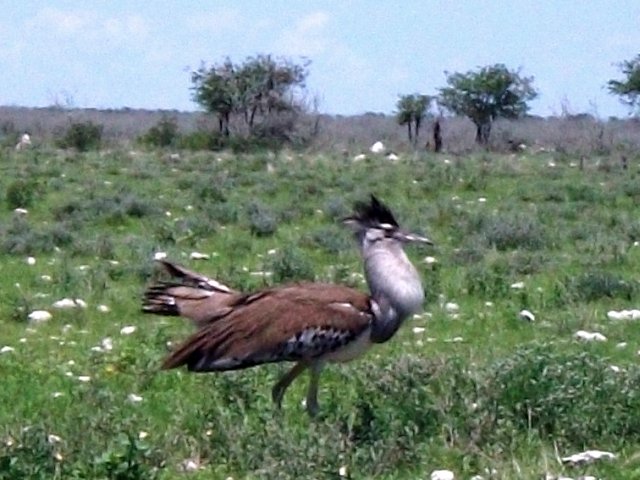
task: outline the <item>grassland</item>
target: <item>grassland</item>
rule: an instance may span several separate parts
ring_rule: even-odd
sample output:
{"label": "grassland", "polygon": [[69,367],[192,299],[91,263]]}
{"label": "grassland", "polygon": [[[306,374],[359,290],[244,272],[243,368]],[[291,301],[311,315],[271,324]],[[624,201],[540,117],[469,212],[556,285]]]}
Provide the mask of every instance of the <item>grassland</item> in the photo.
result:
{"label": "grassland", "polygon": [[[189,153],[177,158],[164,152],[107,151],[82,154],[41,148],[22,152],[3,150],[0,160],[0,347],[7,346],[0,355],[0,478],[62,478],[169,479],[188,475],[182,470],[195,467],[188,478],[339,478],[428,478],[432,469],[451,469],[458,478],[540,478],[544,474],[624,479],[640,478],[640,383],[638,325],[632,320],[609,320],[607,311],[640,308],[640,217],[640,172],[634,163],[624,172],[606,158],[587,160],[583,171],[567,155],[542,154],[445,156],[405,155],[393,164],[382,157],[354,163],[341,157],[292,153],[267,154]],[[438,244],[434,249],[411,248],[409,253],[421,271],[428,294],[425,313],[410,321],[394,339],[351,364],[327,369],[321,382],[321,417],[310,421],[301,405],[305,382],[292,386],[279,413],[270,403],[270,388],[285,366],[275,365],[221,375],[195,375],[157,370],[171,342],[188,336],[192,326],[180,320],[141,315],[140,294],[155,275],[153,253],[164,250],[173,259],[246,291],[286,280],[315,278],[363,287],[359,260],[351,238],[336,221],[372,191],[390,204],[405,227],[426,233]],[[615,460],[577,468],[562,465],[559,458],[590,447],[618,454]],[[87,308],[53,309],[52,303],[63,298],[82,298]],[[582,343],[573,337],[578,330],[602,333],[607,341]],[[48,309],[54,318],[37,326],[28,322],[29,312]],[[519,318],[522,308],[535,313],[534,323]],[[209,254],[209,260],[190,260],[193,251]],[[120,333],[125,326],[137,327],[131,334]]]}

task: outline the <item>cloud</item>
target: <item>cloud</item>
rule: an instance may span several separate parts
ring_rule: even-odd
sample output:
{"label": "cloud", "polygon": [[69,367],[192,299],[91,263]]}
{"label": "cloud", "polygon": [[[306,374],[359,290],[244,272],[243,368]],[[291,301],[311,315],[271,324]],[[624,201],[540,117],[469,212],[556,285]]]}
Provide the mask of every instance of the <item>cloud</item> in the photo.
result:
{"label": "cloud", "polygon": [[75,34],[91,25],[95,23],[96,15],[89,11],[74,10],[70,11],[65,11],[53,8],[44,8],[35,15],[34,18],[28,21],[27,25],[32,28],[47,28],[49,31],[64,35]]}
{"label": "cloud", "polygon": [[91,10],[64,10],[49,7],[41,10],[32,18],[26,22],[27,29],[44,37],[53,36],[61,36],[84,40],[91,42],[108,42],[127,43],[133,40],[138,41],[148,37],[151,27],[147,19],[140,15],[125,14],[117,16],[107,16]]}
{"label": "cloud", "polygon": [[330,18],[329,14],[323,11],[318,11],[306,15],[297,21],[292,28],[285,30],[277,41],[275,45],[279,53],[290,55],[311,56],[321,54],[327,51],[333,43],[326,30],[326,26],[329,24]]}
{"label": "cloud", "polygon": [[218,33],[225,31],[240,29],[243,24],[243,20],[238,10],[231,9],[223,9],[217,11],[203,12],[190,16],[186,20],[186,24],[188,28],[201,32]]}

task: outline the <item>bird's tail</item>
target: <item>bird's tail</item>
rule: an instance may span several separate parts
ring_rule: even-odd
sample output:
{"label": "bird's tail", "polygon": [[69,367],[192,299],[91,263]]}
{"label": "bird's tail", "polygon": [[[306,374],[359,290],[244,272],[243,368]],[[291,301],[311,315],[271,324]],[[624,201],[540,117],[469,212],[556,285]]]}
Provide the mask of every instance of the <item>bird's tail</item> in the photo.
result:
{"label": "bird's tail", "polygon": [[160,261],[166,272],[173,277],[173,281],[161,281],[147,288],[143,297],[142,312],[147,313],[171,316],[181,316],[191,319],[196,325],[201,326],[207,324],[211,319],[219,317],[237,297],[239,293],[219,282],[170,262],[162,260]]}

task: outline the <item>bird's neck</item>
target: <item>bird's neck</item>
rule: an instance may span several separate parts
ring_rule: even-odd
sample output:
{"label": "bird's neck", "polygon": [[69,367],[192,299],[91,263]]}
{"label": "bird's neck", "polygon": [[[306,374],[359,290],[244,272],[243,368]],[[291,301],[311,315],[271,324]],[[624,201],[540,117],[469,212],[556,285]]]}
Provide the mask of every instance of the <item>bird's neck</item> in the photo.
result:
{"label": "bird's neck", "polygon": [[365,254],[365,274],[374,304],[374,321],[372,327],[372,341],[379,343],[386,341],[393,336],[406,318],[421,309],[424,297],[420,276],[405,254],[400,245],[393,245],[386,248],[372,249]]}

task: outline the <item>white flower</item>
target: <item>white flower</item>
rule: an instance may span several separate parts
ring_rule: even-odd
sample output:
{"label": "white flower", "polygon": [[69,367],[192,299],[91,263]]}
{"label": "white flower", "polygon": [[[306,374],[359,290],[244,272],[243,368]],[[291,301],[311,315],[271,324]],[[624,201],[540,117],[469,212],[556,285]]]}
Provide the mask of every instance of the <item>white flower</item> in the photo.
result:
{"label": "white flower", "polygon": [[510,288],[515,289],[523,289],[525,286],[524,282],[516,282],[512,284],[511,283]]}
{"label": "white flower", "polygon": [[574,334],[574,338],[584,341],[593,341],[602,342],[608,339],[602,334],[598,332],[591,332],[580,330]]}
{"label": "white flower", "polygon": [[605,451],[593,450],[589,450],[562,458],[562,462],[577,465],[591,463],[597,460],[606,459],[615,459],[616,455],[610,452]]}
{"label": "white flower", "polygon": [[49,434],[47,438],[48,442],[52,444],[61,442],[62,438],[58,436],[53,434]]}
{"label": "white flower", "polygon": [[431,477],[431,480],[454,480],[454,473],[448,470],[436,470],[431,473],[430,479]]}
{"label": "white flower", "polygon": [[58,398],[64,395],[62,392],[53,392],[52,397],[54,398]]}
{"label": "white flower", "polygon": [[186,459],[181,463],[181,467],[183,471],[188,472],[192,472],[198,470],[199,466],[199,462],[197,460],[193,459]]}
{"label": "white flower", "polygon": [[101,342],[101,346],[103,350],[107,351],[111,351],[113,348],[113,342],[111,338],[109,337],[105,337]]}
{"label": "white flower", "polygon": [[346,466],[342,466],[339,468],[339,472],[338,472],[340,477],[346,477],[348,473],[347,468]]}
{"label": "white flower", "polygon": [[459,305],[455,303],[451,302],[447,302],[444,307],[446,312],[451,313],[457,313],[459,310]]}
{"label": "white flower", "polygon": [[379,141],[377,141],[370,147],[370,151],[375,154],[384,153],[385,149],[385,147],[383,143]]}
{"label": "white flower", "polygon": [[636,309],[632,309],[630,310],[624,310],[618,311],[612,310],[606,313],[609,320],[636,320],[640,319],[640,310]]}
{"label": "white flower", "polygon": [[129,335],[133,333],[137,330],[137,327],[133,326],[125,326],[120,330],[120,334],[123,335]]}
{"label": "white flower", "polygon": [[193,252],[190,254],[190,258],[196,260],[205,260],[210,258],[209,255],[198,252]]}
{"label": "white flower", "polygon": [[97,309],[99,312],[106,313],[110,312],[110,308],[106,305],[103,304],[99,305],[98,305]]}
{"label": "white flower", "polygon": [[134,403],[138,403],[142,401],[143,399],[143,397],[133,393],[130,393],[127,398],[130,402]]}
{"label": "white flower", "polygon": [[413,333],[418,334],[420,334],[424,332],[425,330],[425,328],[423,327],[414,327],[413,329]]}
{"label": "white flower", "polygon": [[78,376],[77,379],[81,382],[86,383],[90,381],[91,379],[91,377],[89,376]]}
{"label": "white flower", "polygon": [[72,299],[68,298],[64,298],[62,299],[57,301],[53,303],[52,307],[59,309],[67,309],[76,308],[76,302]]}
{"label": "white flower", "polygon": [[9,353],[15,351],[15,350],[13,347],[9,346],[2,346],[4,347],[0,348],[0,354]]}
{"label": "white flower", "polygon": [[531,312],[528,310],[524,309],[519,312],[519,314],[520,318],[527,321],[532,322],[536,321],[535,320],[535,315]]}
{"label": "white flower", "polygon": [[29,319],[31,323],[35,323],[36,324],[45,322],[51,319],[52,315],[47,311],[43,310],[37,310],[32,312],[28,315],[28,319]]}
{"label": "white flower", "polygon": [[50,282],[52,281],[52,277],[49,275],[41,275],[40,278],[41,280],[46,282]]}
{"label": "white flower", "polygon": [[162,260],[168,257],[166,252],[156,252],[154,255],[154,259],[157,260]]}
{"label": "white flower", "polygon": [[142,440],[148,437],[148,432],[144,431],[140,431],[138,435],[138,437],[141,441]]}
{"label": "white flower", "polygon": [[34,257],[30,256],[29,258],[28,256],[26,261],[28,265],[35,265],[36,263],[36,259]]}

